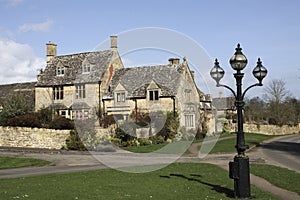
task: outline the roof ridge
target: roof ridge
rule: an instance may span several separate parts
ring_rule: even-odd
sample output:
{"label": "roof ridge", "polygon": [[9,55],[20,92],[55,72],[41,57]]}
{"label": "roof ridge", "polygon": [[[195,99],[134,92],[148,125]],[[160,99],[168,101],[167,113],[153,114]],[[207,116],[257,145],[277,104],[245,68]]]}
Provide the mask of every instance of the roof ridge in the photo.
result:
{"label": "roof ridge", "polygon": [[82,55],[94,53],[110,52],[112,52],[112,50],[111,50],[104,50],[100,51],[96,51],[84,52],[69,54],[55,56],[55,58],[65,57],[69,56]]}

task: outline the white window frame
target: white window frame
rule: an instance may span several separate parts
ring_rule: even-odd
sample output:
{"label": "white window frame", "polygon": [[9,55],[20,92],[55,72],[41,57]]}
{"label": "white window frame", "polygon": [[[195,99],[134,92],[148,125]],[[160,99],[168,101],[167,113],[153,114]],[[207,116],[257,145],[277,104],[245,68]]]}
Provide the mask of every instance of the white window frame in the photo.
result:
{"label": "white window frame", "polygon": [[86,91],[85,84],[77,84],[79,85],[75,85],[75,98],[78,99],[82,99],[86,98]]}
{"label": "white window frame", "polygon": [[64,76],[65,72],[65,67],[63,66],[57,66],[56,72],[57,76]]}
{"label": "white window frame", "polygon": [[84,63],[83,68],[82,70],[83,74],[86,74],[90,73],[91,69],[91,65],[89,64],[85,64]]}
{"label": "white window frame", "polygon": [[125,92],[116,92],[116,98],[118,103],[125,102],[126,100],[125,96]]}
{"label": "white window frame", "polygon": [[184,115],[185,121],[185,127],[188,128],[195,128],[195,115],[193,114],[186,114]]}

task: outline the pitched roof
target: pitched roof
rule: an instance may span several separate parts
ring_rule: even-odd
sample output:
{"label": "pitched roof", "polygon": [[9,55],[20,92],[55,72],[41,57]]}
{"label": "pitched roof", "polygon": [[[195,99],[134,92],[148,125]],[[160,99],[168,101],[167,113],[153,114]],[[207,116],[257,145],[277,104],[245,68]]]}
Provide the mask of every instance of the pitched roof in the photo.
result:
{"label": "pitched roof", "polygon": [[[44,86],[61,85],[88,82],[98,82],[102,76],[112,59],[114,52],[111,50],[107,50],[103,51],[90,52],[75,54],[59,56],[54,57],[47,65],[45,71],[38,76],[38,81],[36,85],[39,86]],[[82,68],[84,61],[92,65],[90,73],[82,73]],[[65,71],[63,76],[57,76],[56,72],[58,64],[64,66]]]}
{"label": "pitched roof", "polygon": [[109,93],[107,93],[108,96],[112,96],[112,93],[115,89],[119,83],[125,88],[128,93],[128,97],[146,97],[147,88],[153,80],[161,90],[161,96],[172,96],[176,95],[179,81],[180,77],[180,71],[182,67],[182,64],[175,65],[167,64],[169,65],[146,66],[130,68],[125,68],[116,70],[112,79],[110,87],[111,89]]}
{"label": "pitched roof", "polygon": [[215,109],[220,110],[234,110],[235,108],[235,101],[234,97],[222,97],[218,98],[213,98],[212,101],[212,105]]}

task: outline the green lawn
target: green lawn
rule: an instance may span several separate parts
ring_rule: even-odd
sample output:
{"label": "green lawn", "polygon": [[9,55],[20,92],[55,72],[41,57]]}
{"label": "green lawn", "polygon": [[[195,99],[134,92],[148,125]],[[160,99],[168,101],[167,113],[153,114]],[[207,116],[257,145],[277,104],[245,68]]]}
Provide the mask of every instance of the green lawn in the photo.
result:
{"label": "green lawn", "polygon": [[[13,199],[24,198],[41,200],[48,199],[64,200],[75,199],[130,199],[217,199],[232,199],[233,180],[228,178],[228,172],[217,166],[208,164],[182,163],[180,164],[172,164],[167,167],[157,171],[147,173],[133,174],[117,171],[112,169],[80,172],[75,173],[59,174],[13,179],[0,179],[0,195],[1,199]],[[253,199],[276,199],[277,198],[252,186],[251,188]]]}
{"label": "green lawn", "polygon": [[[232,137],[234,138],[230,138],[223,140],[218,141],[210,152],[211,153],[227,153],[234,152],[236,151],[235,147],[236,143],[236,137]],[[249,144],[249,147],[252,147],[260,143],[265,140],[275,137],[277,136],[267,135],[266,135],[251,133],[245,133],[245,141],[248,146]],[[201,147],[200,145],[199,150]],[[235,133],[234,136],[236,136]]]}
{"label": "green lawn", "polygon": [[157,153],[174,154],[178,154],[184,152],[188,152],[187,148],[190,146],[191,142],[187,141],[181,141],[172,143],[157,144],[141,146],[136,146],[122,147],[122,149],[132,152],[137,153],[146,153],[153,152]]}
{"label": "green lawn", "polygon": [[36,159],[30,158],[26,158],[8,157],[0,157],[0,169],[15,168],[23,167],[36,166],[42,166],[50,164],[50,162],[48,161]]}
{"label": "green lawn", "polygon": [[288,169],[275,166],[269,165],[251,164],[250,169],[253,174],[261,177],[265,179],[271,183],[279,187],[298,193],[300,196],[300,174],[294,171],[288,170]]}
{"label": "green lawn", "polygon": [[[179,143],[175,143],[175,145],[161,144],[157,144],[142,146],[138,146],[122,147],[122,149],[132,152],[137,153],[147,153],[157,151],[160,153],[174,153],[183,152],[183,148],[187,149],[187,146],[185,145],[179,145]],[[210,152],[211,153],[223,153],[234,152],[237,150],[235,149],[236,139],[235,134],[223,134],[218,138],[229,138],[227,139],[218,141]],[[246,144],[250,146],[251,147],[258,144],[263,141],[277,136],[271,136],[259,134],[249,133],[245,133],[245,136]],[[201,139],[193,141],[193,143],[199,142],[203,142],[203,139]],[[212,138],[206,138],[205,141],[207,141],[215,139],[215,137],[210,137]],[[186,150],[185,155],[191,153],[187,150]],[[211,143],[207,144],[205,145],[211,145]],[[210,147],[206,149],[210,150]],[[199,146],[200,150],[201,146]],[[167,146],[169,147],[164,147]]]}

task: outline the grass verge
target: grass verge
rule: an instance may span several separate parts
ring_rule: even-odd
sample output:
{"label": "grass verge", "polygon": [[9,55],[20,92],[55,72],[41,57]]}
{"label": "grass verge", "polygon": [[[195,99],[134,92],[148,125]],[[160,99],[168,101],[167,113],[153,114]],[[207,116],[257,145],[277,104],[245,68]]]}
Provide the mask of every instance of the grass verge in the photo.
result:
{"label": "grass verge", "polygon": [[[222,140],[217,141],[217,142],[209,153],[229,153],[236,152],[235,146],[236,144],[236,137],[230,137],[230,138]],[[270,139],[277,136],[270,135],[266,135],[251,133],[245,133],[245,141],[247,145],[249,145],[250,148],[268,139]],[[209,146],[213,145],[209,143],[207,144],[203,144],[206,145],[211,145]],[[200,148],[199,149],[203,146],[202,145],[198,147]]]}
{"label": "grass verge", "polygon": [[0,157],[0,169],[17,168],[23,167],[38,166],[42,166],[50,164],[50,162],[48,161],[38,159],[28,158],[9,157]]}
{"label": "grass verge", "polygon": [[257,176],[261,177],[265,179],[271,183],[281,188],[298,193],[300,196],[300,188],[299,186],[300,174],[294,171],[292,171],[288,169],[275,166],[271,165],[251,164],[250,167],[251,173]]}
{"label": "grass verge", "polygon": [[[32,199],[57,199],[55,200],[65,199],[156,199],[232,199],[233,180],[229,179],[227,171],[217,166],[209,164],[185,163],[175,163],[167,167],[153,172],[136,174],[131,174],[110,169],[63,174],[59,174],[13,179],[0,179],[0,194],[1,198],[6,199],[25,198]],[[253,199],[278,199],[269,193],[264,192],[253,186],[251,188]]]}

